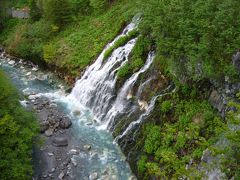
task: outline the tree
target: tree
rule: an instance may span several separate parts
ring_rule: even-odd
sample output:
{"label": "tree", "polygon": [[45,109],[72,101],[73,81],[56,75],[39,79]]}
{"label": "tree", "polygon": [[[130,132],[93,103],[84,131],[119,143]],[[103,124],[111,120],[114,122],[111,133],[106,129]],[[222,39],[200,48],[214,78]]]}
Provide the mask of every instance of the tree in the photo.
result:
{"label": "tree", "polygon": [[36,21],[40,19],[41,17],[41,11],[39,7],[37,5],[36,0],[29,0],[30,15],[30,18],[34,21]]}
{"label": "tree", "polygon": [[44,4],[44,18],[47,20],[60,27],[60,28],[69,23],[72,21],[72,8],[70,2],[67,0],[47,0],[43,2]]}

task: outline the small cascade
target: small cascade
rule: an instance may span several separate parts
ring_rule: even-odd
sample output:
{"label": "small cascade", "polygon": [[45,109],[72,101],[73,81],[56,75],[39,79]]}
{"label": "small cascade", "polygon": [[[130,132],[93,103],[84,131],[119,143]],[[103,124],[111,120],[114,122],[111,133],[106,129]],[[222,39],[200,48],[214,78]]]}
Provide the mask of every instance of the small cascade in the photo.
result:
{"label": "small cascade", "polygon": [[139,71],[135,73],[126,81],[118,94],[118,95],[112,107],[104,118],[105,120],[106,118],[106,122],[97,128],[100,129],[111,129],[113,123],[116,116],[121,113],[124,113],[128,107],[128,103],[129,103],[127,96],[128,94],[131,90],[138,78],[140,74],[145,72],[149,68],[153,61],[155,56],[155,54],[154,52],[150,52],[148,55],[148,56],[147,60],[145,64]]}
{"label": "small cascade", "polygon": [[125,129],[123,133],[115,138],[115,142],[117,142],[124,137],[138,125],[142,123],[142,122],[153,110],[155,106],[156,100],[160,97],[173,93],[175,90],[174,88],[170,93],[169,90],[172,89],[172,85],[170,85],[163,91],[166,92],[153,97],[151,100],[149,105],[147,109],[138,119],[138,120],[131,122],[127,128]]}
{"label": "small cascade", "polygon": [[138,98],[139,99],[140,99],[140,95],[141,96],[144,89],[146,85],[148,85],[152,79],[152,77],[148,79],[143,83],[141,84],[140,85],[136,94],[136,95]]}
{"label": "small cascade", "polygon": [[112,54],[108,59],[104,60],[104,54],[109,47],[114,45],[115,42],[121,37],[127,34],[133,30],[136,29],[139,21],[139,17],[133,18],[133,22],[128,25],[119,36],[116,37],[112,42],[107,45],[97,59],[86,71],[80,80],[77,81],[71,93],[68,98],[74,100],[78,102],[84,106],[90,109],[97,119],[101,120],[105,114],[110,105],[111,100],[114,98],[114,93],[116,81],[116,73],[119,69],[122,66],[128,61],[128,57],[136,42],[136,38],[131,40],[125,45],[114,50]]}

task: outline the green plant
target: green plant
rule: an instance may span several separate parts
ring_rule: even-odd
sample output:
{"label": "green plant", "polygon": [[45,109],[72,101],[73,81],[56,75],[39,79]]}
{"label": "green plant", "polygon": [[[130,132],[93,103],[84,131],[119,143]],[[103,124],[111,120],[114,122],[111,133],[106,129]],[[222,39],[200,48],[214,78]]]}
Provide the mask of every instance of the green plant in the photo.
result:
{"label": "green plant", "polygon": [[172,107],[172,105],[171,101],[165,100],[167,101],[163,101],[161,107],[161,111],[164,113],[166,113],[170,111]]}

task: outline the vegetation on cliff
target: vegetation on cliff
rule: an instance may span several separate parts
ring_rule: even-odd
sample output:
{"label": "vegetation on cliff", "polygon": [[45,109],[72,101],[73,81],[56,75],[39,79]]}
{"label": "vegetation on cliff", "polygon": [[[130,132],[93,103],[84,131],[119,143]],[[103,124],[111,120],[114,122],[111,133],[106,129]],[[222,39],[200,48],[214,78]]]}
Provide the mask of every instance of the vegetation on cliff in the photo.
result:
{"label": "vegetation on cliff", "polygon": [[4,180],[7,179],[18,179],[20,180],[31,179],[32,172],[32,160],[31,156],[32,154],[32,150],[33,138],[36,136],[38,128],[36,120],[30,112],[26,112],[19,102],[19,97],[18,93],[14,87],[10,83],[8,79],[2,71],[0,70],[0,119],[0,168],[1,172],[0,175],[0,179]]}

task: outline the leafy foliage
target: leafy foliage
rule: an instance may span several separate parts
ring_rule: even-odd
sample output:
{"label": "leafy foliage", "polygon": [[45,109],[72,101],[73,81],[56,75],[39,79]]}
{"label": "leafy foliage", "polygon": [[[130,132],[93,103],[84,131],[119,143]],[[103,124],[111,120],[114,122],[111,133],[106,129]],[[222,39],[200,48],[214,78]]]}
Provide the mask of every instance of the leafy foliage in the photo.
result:
{"label": "leafy foliage", "polygon": [[0,69],[0,92],[1,90],[0,99],[0,147],[1,145],[0,154],[0,168],[1,172],[0,175],[0,179],[17,179],[21,180],[30,179],[32,174],[31,155],[32,146],[33,140],[38,130],[36,121],[32,114],[24,110],[21,106],[19,102],[19,98],[18,94],[14,88],[9,83],[7,78],[4,73]]}

